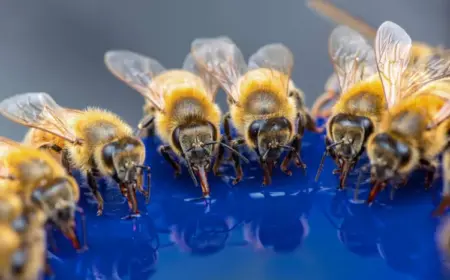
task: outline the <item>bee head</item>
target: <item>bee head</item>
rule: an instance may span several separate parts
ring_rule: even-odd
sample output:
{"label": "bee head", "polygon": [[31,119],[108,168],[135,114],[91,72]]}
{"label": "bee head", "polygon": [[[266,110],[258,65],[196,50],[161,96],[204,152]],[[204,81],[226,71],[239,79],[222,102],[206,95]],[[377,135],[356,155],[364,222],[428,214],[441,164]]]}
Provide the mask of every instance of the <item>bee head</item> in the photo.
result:
{"label": "bee head", "polygon": [[145,148],[143,143],[140,139],[133,137],[124,137],[105,145],[102,150],[102,156],[103,164],[112,172],[111,177],[115,179],[118,183],[133,182],[137,182],[139,173],[136,167],[142,165],[145,159]]}
{"label": "bee head", "polygon": [[259,155],[261,156],[263,161],[275,162],[289,143],[293,129],[292,125],[286,117],[278,117],[265,120],[257,120],[252,123],[249,128],[249,138],[256,144]]}
{"label": "bee head", "polygon": [[67,238],[71,240],[75,248],[79,250],[79,242],[74,230],[75,228],[75,220],[76,202],[77,198],[75,197],[73,192],[75,181],[72,177],[60,177],[43,183],[40,188],[37,188],[32,194],[33,201],[39,205],[48,216],[51,222],[56,225]]}
{"label": "bee head", "polygon": [[386,133],[380,133],[371,138],[371,148],[368,154],[370,160],[371,170],[371,177],[380,181],[385,181],[390,179],[395,176],[398,170],[404,166],[410,164],[412,157],[412,151],[410,146]]}
{"label": "bee head", "polygon": [[214,148],[214,144],[217,144],[216,129],[211,123],[206,122],[204,123],[197,123],[185,126],[181,126],[176,128],[173,134],[173,143],[182,153],[186,161],[189,170],[195,182],[193,173],[195,173],[199,176],[204,193],[209,193],[209,188],[206,181],[206,172],[210,167]]}
{"label": "bee head", "polygon": [[367,138],[373,131],[373,125],[371,120],[365,117],[343,114],[338,114],[330,120],[328,125],[330,129],[335,152],[339,158],[350,160],[360,155],[364,148]]}

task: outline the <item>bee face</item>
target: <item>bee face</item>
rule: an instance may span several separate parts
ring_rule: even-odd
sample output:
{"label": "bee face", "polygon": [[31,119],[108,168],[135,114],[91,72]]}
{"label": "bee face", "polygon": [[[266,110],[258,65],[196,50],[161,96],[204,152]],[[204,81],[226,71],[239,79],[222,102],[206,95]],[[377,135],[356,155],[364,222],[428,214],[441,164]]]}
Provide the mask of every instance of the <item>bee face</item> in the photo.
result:
{"label": "bee face", "polygon": [[283,151],[284,147],[289,143],[293,128],[292,124],[284,117],[279,117],[266,120],[259,120],[255,121],[250,125],[249,129],[249,133],[250,139],[256,143],[259,154],[262,156],[262,160],[272,162],[276,161],[280,156]]}
{"label": "bee face", "polygon": [[211,161],[211,156],[213,152],[213,145],[207,145],[214,140],[214,128],[208,124],[203,125],[199,125],[181,128],[179,128],[178,136],[180,146],[185,155],[186,160],[192,167],[196,171],[201,168],[208,169],[210,165]]}
{"label": "bee face", "polygon": [[138,173],[135,167],[137,165],[143,164],[145,156],[145,149],[143,143],[139,139],[131,137],[125,137],[121,139],[110,143],[104,146],[102,152],[102,159],[104,163],[112,172],[111,176],[119,182],[128,182],[137,180]]}
{"label": "bee face", "polygon": [[357,157],[362,152],[367,138],[373,131],[373,126],[371,121],[365,117],[355,116],[344,114],[338,114],[331,119],[329,126],[332,132],[331,133],[334,143],[338,143],[334,149],[339,158],[350,159]]}
{"label": "bee face", "polygon": [[399,168],[409,163],[412,158],[411,153],[411,149],[407,144],[395,139],[387,133],[380,133],[373,138],[369,157],[371,165],[371,174],[376,180],[385,181],[395,176]]}

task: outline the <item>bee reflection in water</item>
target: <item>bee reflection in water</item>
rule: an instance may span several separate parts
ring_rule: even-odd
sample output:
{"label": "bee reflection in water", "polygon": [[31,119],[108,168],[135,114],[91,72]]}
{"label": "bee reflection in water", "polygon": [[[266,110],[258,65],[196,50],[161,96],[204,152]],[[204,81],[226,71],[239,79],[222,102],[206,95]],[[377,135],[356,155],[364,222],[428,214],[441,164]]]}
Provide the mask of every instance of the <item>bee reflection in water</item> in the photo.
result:
{"label": "bee reflection in water", "polygon": [[[51,261],[54,272],[55,279],[80,279],[93,280],[106,279],[110,280],[131,279],[135,280],[146,279],[150,279],[157,271],[158,250],[167,245],[160,244],[160,240],[152,220],[147,215],[133,221],[120,224],[119,229],[116,221],[110,225],[100,221],[98,225],[91,225],[94,227],[103,228],[110,227],[115,230],[109,235],[103,234],[106,230],[102,230],[102,236],[89,236],[93,244],[87,252],[74,258],[62,258],[54,257]],[[71,270],[72,274],[68,273]]]}
{"label": "bee reflection in water", "polygon": [[307,219],[312,203],[311,199],[314,193],[306,189],[298,190],[293,190],[291,188],[290,192],[281,191],[250,193],[241,196],[241,200],[238,205],[242,207],[247,207],[250,212],[242,209],[238,212],[243,223],[243,238],[251,248],[257,251],[269,251],[277,253],[289,253],[298,249],[309,234],[309,224]]}
{"label": "bee reflection in water", "polygon": [[416,215],[410,219],[403,218],[412,212],[410,207],[406,205],[401,208],[385,206],[378,204],[368,208],[366,203],[354,203],[345,192],[337,192],[327,209],[322,205],[323,214],[337,230],[338,239],[343,246],[352,253],[362,257],[379,258],[383,259],[386,265],[395,271],[411,276],[415,279],[441,279],[436,275],[439,271],[435,257],[434,242],[430,242],[433,238],[433,232],[434,226],[427,224],[432,222],[424,209],[423,215]]}

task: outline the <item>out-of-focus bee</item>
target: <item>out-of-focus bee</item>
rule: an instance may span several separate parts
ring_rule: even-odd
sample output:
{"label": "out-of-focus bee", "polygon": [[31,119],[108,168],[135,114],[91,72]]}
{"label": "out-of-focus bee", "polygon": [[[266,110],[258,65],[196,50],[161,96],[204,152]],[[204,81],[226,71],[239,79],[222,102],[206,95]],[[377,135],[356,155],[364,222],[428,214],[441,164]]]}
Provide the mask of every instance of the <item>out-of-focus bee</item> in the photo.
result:
{"label": "out-of-focus bee", "polygon": [[[170,153],[174,153],[178,158],[185,160],[189,172],[196,186],[198,184],[195,174],[199,176],[203,197],[209,197],[210,193],[206,172],[210,169],[212,157],[215,153],[217,144],[222,152],[224,147],[231,149],[220,138],[220,127],[221,112],[214,100],[217,89],[217,85],[205,71],[199,71],[192,57],[188,55],[181,69],[166,70],[160,63],[153,59],[130,51],[120,50],[116,50],[105,53],[105,63],[110,71],[118,78],[143,95],[156,109],[155,115],[146,115],[139,125],[140,130],[154,122],[157,134],[164,143],[159,149],[164,158],[171,164],[175,171],[175,177],[181,173],[181,168]],[[218,171],[216,163],[213,170]]]}
{"label": "out-of-focus bee", "polygon": [[436,157],[448,143],[447,130],[434,126],[437,122],[441,122],[450,116],[449,106],[444,106],[450,96],[448,83],[442,80],[450,77],[450,60],[441,59],[427,61],[425,65],[418,65],[415,72],[413,68],[407,69],[411,52],[412,41],[406,31],[395,23],[386,21],[378,29],[375,41],[375,50],[377,64],[388,106],[388,111],[384,114],[378,130],[368,138],[367,148],[371,169],[371,176],[375,183],[369,196],[368,203],[372,202],[379,190],[383,189],[387,182],[398,178],[405,179],[417,167],[425,168],[428,172],[426,187],[430,186],[437,164]]}
{"label": "out-of-focus bee", "polygon": [[[27,211],[42,211],[48,216],[48,221],[54,224],[66,237],[72,241],[73,246],[77,249],[81,249],[80,243],[75,233],[75,211],[82,211],[76,206],[79,199],[79,190],[78,185],[73,177],[67,175],[66,170],[50,155],[45,152],[26,146],[4,137],[0,137],[0,152],[1,156],[0,161],[1,166],[6,169],[11,179],[0,180],[0,189],[3,194],[0,197],[0,201],[9,200],[2,205],[4,220],[10,222],[17,218],[18,214],[23,211],[22,202],[24,203]],[[12,198],[8,198],[7,193],[16,194],[20,196],[22,201]],[[83,232],[85,226],[83,223]]]}
{"label": "out-of-focus bee", "polygon": [[46,237],[44,223],[45,225],[45,216],[43,212],[38,211],[24,212],[12,224],[0,223],[0,233],[2,236],[0,243],[0,279],[16,279],[20,280],[39,279],[45,267],[46,261]]}
{"label": "out-of-focus bee", "polygon": [[[146,196],[148,202],[150,192],[149,167],[143,165],[145,157],[145,148],[143,142],[133,135],[133,129],[114,113],[102,109],[90,108],[83,111],[78,111],[64,108],[58,105],[48,93],[24,93],[7,98],[0,103],[0,114],[13,121],[47,133],[43,137],[50,140],[49,134],[52,134],[51,146],[66,154],[71,167],[81,170],[87,177],[88,184],[98,203],[97,215],[103,215],[103,199],[98,189],[96,177],[110,177],[120,185],[121,192],[128,200],[129,205],[133,213],[130,217],[139,214],[135,194],[136,188]],[[147,169],[148,192],[143,189],[142,170]]]}
{"label": "out-of-focus bee", "polygon": [[326,124],[327,132],[326,139],[326,149],[322,158],[316,178],[316,182],[322,170],[325,158],[328,154],[332,157],[338,166],[338,170],[341,174],[339,188],[344,188],[346,178],[350,170],[355,166],[365,149],[366,142],[368,138],[378,125],[386,105],[382,85],[376,70],[375,56],[372,48],[360,34],[346,26],[339,26],[334,29],[329,38],[329,54],[341,87],[341,94],[337,102],[332,108],[332,114]]}
{"label": "out-of-focus bee", "polygon": [[[230,111],[224,118],[224,126],[227,137],[230,141],[230,118],[237,130],[240,136],[231,142],[234,150],[240,145],[245,144],[256,152],[260,159],[260,163],[264,171],[263,185],[271,184],[272,167],[286,148],[289,152],[281,164],[281,170],[290,176],[289,165],[293,159],[298,167],[306,168],[300,157],[301,142],[305,127],[309,128],[307,114],[297,108],[295,98],[289,98],[289,90],[290,76],[294,61],[293,56],[289,49],[281,44],[270,44],[262,47],[249,58],[248,67],[241,52],[232,40],[226,37],[196,39],[192,44],[192,53],[199,66],[209,72],[221,85],[228,95]],[[236,172],[235,184],[242,180],[243,172],[239,160],[236,156],[233,158]]]}
{"label": "out-of-focus bee", "polygon": [[[371,41],[375,40],[376,30],[361,19],[355,17],[326,0],[306,0],[307,6],[314,10],[321,15],[337,24],[348,26],[361,34],[366,38]],[[411,47],[411,56],[408,66],[413,66],[418,64],[422,64],[428,60],[433,59],[438,59],[449,55],[449,50],[441,47],[434,47],[422,42],[414,41]],[[329,79],[325,88],[325,93],[317,99],[312,108],[312,115],[315,117],[320,117],[325,118],[330,116],[332,112],[324,107],[331,102],[335,102],[339,95],[339,91],[336,91],[332,81],[335,80],[334,73]]]}

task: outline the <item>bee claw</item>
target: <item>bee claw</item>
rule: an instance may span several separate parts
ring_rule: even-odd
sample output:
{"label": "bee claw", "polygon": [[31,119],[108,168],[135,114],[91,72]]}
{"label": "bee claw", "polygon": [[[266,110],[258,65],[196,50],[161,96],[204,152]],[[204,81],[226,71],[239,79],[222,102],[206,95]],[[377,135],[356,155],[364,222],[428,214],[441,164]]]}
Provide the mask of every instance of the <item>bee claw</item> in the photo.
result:
{"label": "bee claw", "polygon": [[282,169],[282,172],[286,174],[288,176],[292,176],[292,171],[288,169]]}
{"label": "bee claw", "polygon": [[132,213],[134,214],[130,214],[121,218],[123,220],[128,220],[137,218],[141,217],[140,213]]}
{"label": "bee claw", "polygon": [[98,215],[96,216],[102,216],[103,212],[103,209],[98,209],[96,214]]}

